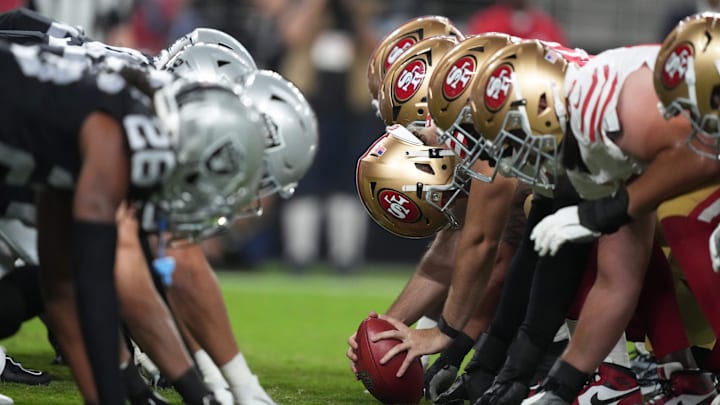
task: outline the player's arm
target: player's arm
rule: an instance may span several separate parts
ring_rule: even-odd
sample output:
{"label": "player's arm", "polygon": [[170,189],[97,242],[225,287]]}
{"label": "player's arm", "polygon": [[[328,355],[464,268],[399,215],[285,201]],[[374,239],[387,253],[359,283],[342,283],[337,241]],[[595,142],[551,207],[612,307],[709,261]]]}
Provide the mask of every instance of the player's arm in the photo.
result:
{"label": "player's arm", "polygon": [[720,174],[720,161],[705,158],[694,152],[687,145],[683,144],[662,151],[647,168],[645,173],[627,186],[628,198],[628,206],[627,211],[630,217],[637,217],[653,210],[662,202],[698,188],[717,179]]}
{"label": "player's arm", "polygon": [[[460,330],[465,327],[484,294],[496,260],[496,254],[509,213],[517,183],[515,179],[496,176],[494,182],[488,183],[473,181],[470,191],[465,223],[458,244],[454,271],[448,296],[443,309],[443,317],[451,327]],[[487,166],[487,162],[479,161],[476,165],[481,164]]]}
{"label": "player's arm", "polygon": [[625,132],[645,135],[634,137],[621,137],[617,143],[624,151],[642,161],[650,162],[643,174],[627,185],[628,199],[627,212],[631,218],[638,217],[654,210],[661,202],[693,190],[717,178],[720,173],[720,162],[700,156],[687,146],[686,141],[692,129],[687,119],[680,115],[666,121],[655,107],[659,102],[652,83],[652,73],[649,68],[642,68],[632,74],[627,78],[618,102],[618,114]]}
{"label": "player's arm", "polygon": [[629,218],[639,217],[656,209],[659,204],[668,199],[693,190],[717,178],[720,173],[720,162],[700,156],[687,147],[686,141],[692,129],[686,118],[678,116],[666,121],[657,109],[658,99],[652,84],[652,73],[649,68],[643,68],[633,73],[627,78],[618,102],[617,111],[624,133],[634,135],[620,137],[616,142],[623,151],[641,161],[648,163],[644,172],[626,186],[627,196],[626,212]]}
{"label": "player's arm", "polygon": [[80,37],[82,33],[78,28],[62,23],[55,21],[36,12],[25,8],[18,8],[13,10],[0,14],[0,30],[15,31],[31,31],[40,32],[56,38],[70,38]]}
{"label": "player's arm", "polygon": [[443,301],[446,296],[453,269],[453,264],[456,241],[460,234],[458,230],[443,230],[438,232],[430,247],[423,256],[416,270],[402,291],[388,309],[386,314],[408,325],[415,323],[419,318],[440,309]]}
{"label": "player's arm", "polygon": [[652,72],[646,66],[628,75],[619,97],[617,111],[622,130],[615,142],[624,153],[647,165],[641,175],[633,179],[611,196],[584,202],[575,207],[566,207],[543,219],[533,230],[531,238],[535,241],[535,248],[543,255],[547,253],[554,254],[565,241],[580,240],[605,234],[613,233],[623,225],[652,211],[663,201],[693,190],[716,178],[720,172],[720,162],[700,156],[691,150],[685,143],[692,129],[686,118],[679,116],[666,121],[655,106],[659,103],[653,87]]}
{"label": "player's arm", "polygon": [[[393,318],[387,318],[399,330],[380,333],[374,336],[373,341],[389,338],[398,339],[404,341],[388,351],[381,361],[383,365],[397,354],[407,350],[407,356],[398,371],[398,376],[402,376],[413,360],[420,355],[437,353],[445,349],[465,326],[474,312],[484,292],[494,264],[496,253],[508,215],[517,181],[498,176],[493,183],[482,183],[476,180],[471,187],[464,226],[456,247],[457,251],[450,289],[437,327],[419,330],[411,329]],[[489,171],[488,162],[480,161],[475,165],[486,165],[479,171]]]}
{"label": "player's arm", "polygon": [[80,321],[101,403],[115,403],[123,394],[119,369],[119,309],[114,280],[114,268],[117,237],[115,214],[126,194],[128,186],[128,163],[122,130],[116,120],[104,113],[94,112],[85,119],[80,132],[80,149],[82,164],[73,199],[73,242],[72,255],[74,263],[77,302]]}

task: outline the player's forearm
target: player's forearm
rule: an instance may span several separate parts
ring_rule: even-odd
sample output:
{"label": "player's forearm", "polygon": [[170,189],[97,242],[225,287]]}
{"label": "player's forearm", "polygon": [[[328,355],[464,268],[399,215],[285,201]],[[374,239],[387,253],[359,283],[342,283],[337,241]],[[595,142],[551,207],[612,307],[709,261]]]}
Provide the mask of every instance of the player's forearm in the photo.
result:
{"label": "player's forearm", "polygon": [[466,211],[465,222],[456,246],[455,263],[451,284],[443,311],[446,321],[455,328],[462,329],[468,321],[483,296],[495,262],[497,250],[508,218],[516,188],[516,181],[499,176],[490,184],[474,181],[471,185]]}
{"label": "player's forearm", "polygon": [[460,232],[453,230],[444,230],[438,232],[430,247],[423,256],[415,272],[393,304],[387,310],[386,314],[391,316],[409,325],[415,322],[423,315],[433,317],[437,316],[437,312],[442,308],[442,301],[445,299],[452,275],[455,247]]}
{"label": "player's forearm", "polygon": [[627,213],[632,217],[638,217],[653,210],[664,201],[695,189],[709,182],[717,179],[720,174],[720,162],[705,158],[693,152],[690,148],[683,144],[661,152],[647,168],[644,173],[627,186],[629,200]]}
{"label": "player's forearm", "polygon": [[499,301],[506,274],[511,262],[516,249],[512,244],[503,242],[499,246],[496,255],[495,263],[480,302],[469,321],[465,326],[463,332],[475,339],[483,332],[487,330],[492,320]]}
{"label": "player's forearm", "polygon": [[441,283],[417,273],[416,271],[408,282],[403,290],[397,298],[387,310],[386,314],[408,325],[412,324],[418,320],[422,316],[438,310],[441,306],[442,301],[445,297],[447,292],[447,283]]}
{"label": "player's forearm", "polygon": [[[485,292],[492,269],[498,242],[487,240],[475,247],[475,254],[462,254],[457,258],[452,280],[442,314],[450,325],[457,329],[463,329],[473,314]],[[458,245],[459,251],[463,252]]]}

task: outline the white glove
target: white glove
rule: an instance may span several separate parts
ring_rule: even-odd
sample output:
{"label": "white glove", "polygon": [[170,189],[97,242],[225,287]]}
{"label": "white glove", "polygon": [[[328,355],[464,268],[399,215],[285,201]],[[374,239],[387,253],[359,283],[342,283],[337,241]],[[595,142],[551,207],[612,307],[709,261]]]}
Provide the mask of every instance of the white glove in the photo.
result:
{"label": "white glove", "polygon": [[585,242],[599,237],[601,233],[593,231],[580,224],[577,206],[571,206],[560,209],[553,214],[546,217],[537,224],[532,231],[530,238],[535,242],[535,250],[542,256],[549,254],[554,256],[562,245],[566,242]]}
{"label": "white glove", "polygon": [[713,271],[717,273],[720,272],[720,253],[719,255],[720,247],[720,225],[718,225],[712,233],[709,239],[709,244],[710,256],[712,263]]}

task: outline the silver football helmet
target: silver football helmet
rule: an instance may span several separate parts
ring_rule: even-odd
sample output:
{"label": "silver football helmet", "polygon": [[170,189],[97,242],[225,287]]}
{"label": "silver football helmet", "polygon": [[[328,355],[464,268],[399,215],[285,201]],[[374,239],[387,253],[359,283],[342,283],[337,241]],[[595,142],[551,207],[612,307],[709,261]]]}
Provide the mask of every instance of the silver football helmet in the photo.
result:
{"label": "silver football helmet", "polygon": [[252,74],[256,71],[255,67],[229,49],[216,44],[200,43],[183,49],[176,54],[163,65],[158,68],[172,72],[182,77],[196,78],[200,80],[211,80],[218,78],[235,84],[244,85]]}
{"label": "silver football helmet", "polygon": [[310,168],[316,154],[318,139],[318,128],[315,113],[305,98],[295,85],[275,72],[267,70],[259,70],[251,77],[243,94],[249,97],[263,116],[268,129],[265,153],[265,169],[260,188],[260,198],[276,193],[285,198],[292,196],[299,181]]}
{"label": "silver football helmet", "polygon": [[255,70],[257,70],[256,64],[253,58],[246,48],[237,40],[229,34],[219,30],[208,28],[197,28],[174,42],[167,50],[163,50],[155,59],[154,65],[160,69],[179,53],[189,47],[199,44],[214,44],[233,51],[236,55]]}
{"label": "silver football helmet", "polygon": [[168,230],[176,235],[184,235],[192,238],[212,234],[230,224],[236,214],[255,199],[263,172],[263,155],[267,130],[262,117],[247,98],[238,97],[231,87],[220,81],[214,82],[180,79],[160,89],[155,96],[155,104],[160,118],[175,136],[177,141],[176,166],[159,192],[155,201],[167,218]]}

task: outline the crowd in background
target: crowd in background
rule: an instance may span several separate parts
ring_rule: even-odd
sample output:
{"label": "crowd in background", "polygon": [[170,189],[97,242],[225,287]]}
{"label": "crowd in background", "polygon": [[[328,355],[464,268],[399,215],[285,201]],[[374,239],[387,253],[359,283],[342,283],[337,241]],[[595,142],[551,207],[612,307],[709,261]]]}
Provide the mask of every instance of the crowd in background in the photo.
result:
{"label": "crowd in background", "polygon": [[[197,27],[217,28],[232,34],[248,48],[260,68],[275,69],[297,84],[315,108],[320,124],[319,151],[313,167],[301,182],[294,198],[285,201],[275,198],[263,201],[264,216],[243,221],[229,234],[206,242],[204,248],[214,264],[235,268],[251,268],[269,259],[283,259],[298,273],[324,260],[335,272],[350,273],[367,261],[415,261],[422,253],[428,241],[404,240],[390,235],[371,222],[357,197],[355,187],[355,164],[369,142],[383,132],[383,126],[372,110],[366,84],[366,63],[376,43],[393,27],[412,17],[429,14],[446,15],[467,33],[497,30],[524,37],[534,37],[584,47],[566,36],[563,25],[539,7],[548,1],[489,0],[216,0],[2,0],[0,10],[25,5],[59,20],[84,27],[87,35],[112,44],[136,48],[151,54],[157,53],[175,39]],[[648,34],[660,41],[677,20],[701,8],[713,8],[718,1],[700,2],[689,0],[667,8],[667,20],[660,32]]]}

